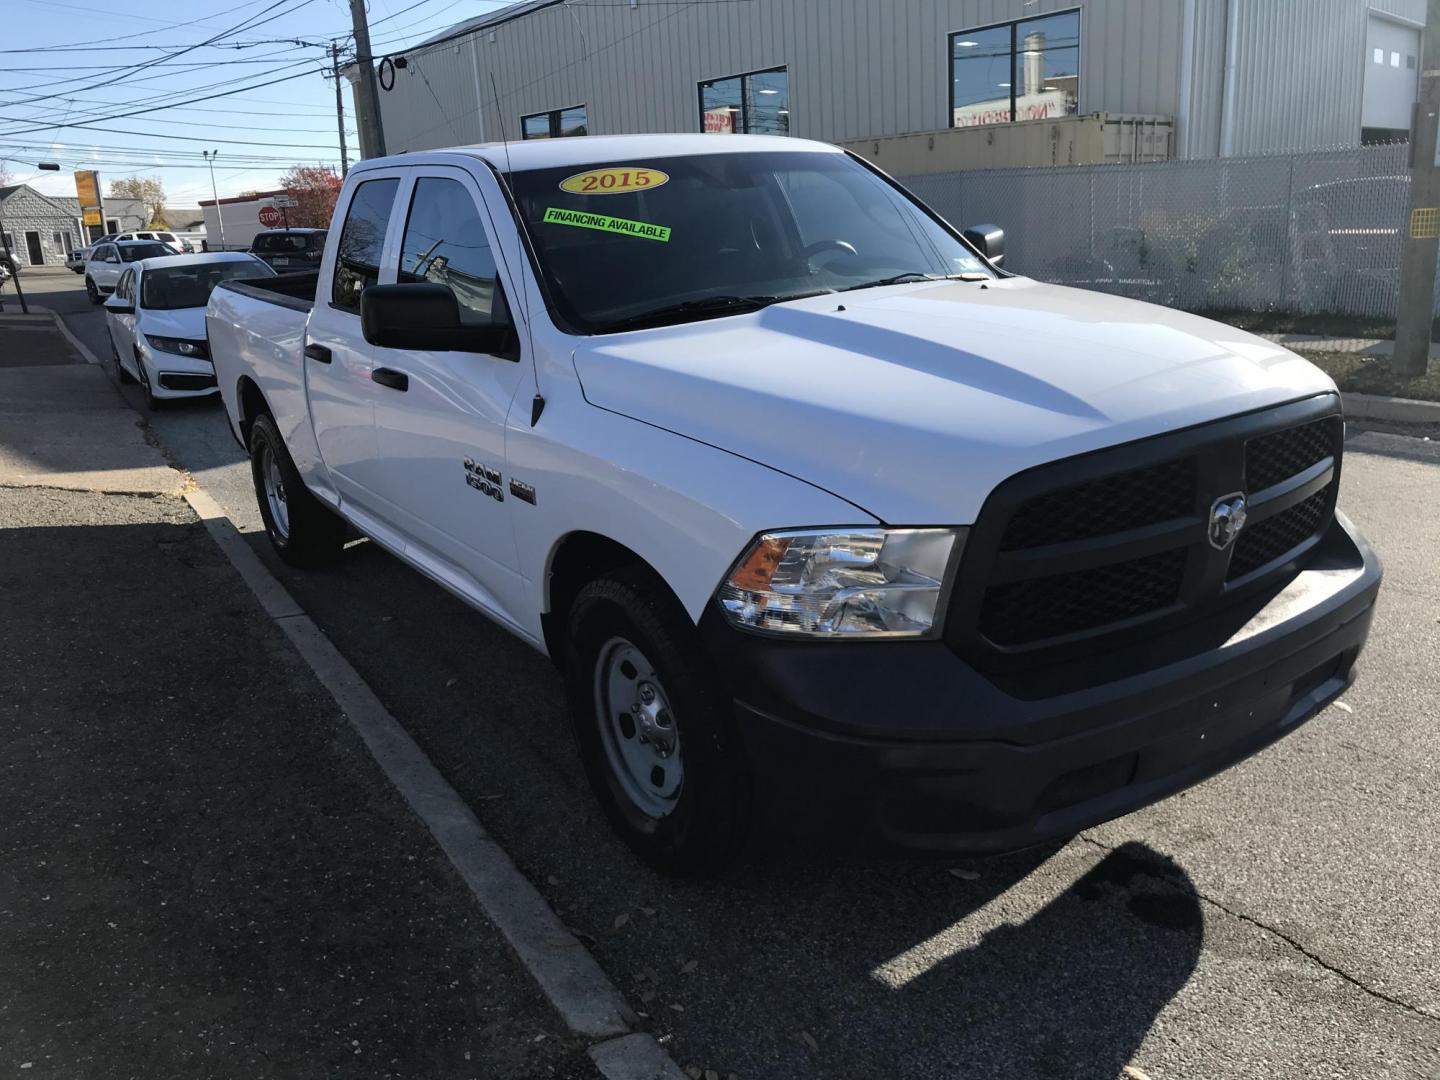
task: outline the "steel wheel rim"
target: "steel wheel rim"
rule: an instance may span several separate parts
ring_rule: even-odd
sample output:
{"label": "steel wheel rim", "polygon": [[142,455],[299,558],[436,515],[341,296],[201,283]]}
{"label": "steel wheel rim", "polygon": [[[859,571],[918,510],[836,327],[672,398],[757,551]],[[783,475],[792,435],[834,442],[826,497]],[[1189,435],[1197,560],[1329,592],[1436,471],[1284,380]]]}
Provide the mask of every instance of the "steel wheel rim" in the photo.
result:
{"label": "steel wheel rim", "polygon": [[635,645],[622,637],[613,637],[601,649],[595,666],[594,699],[600,737],[611,772],[624,795],[636,809],[655,819],[664,817],[673,812],[683,786],[684,768],[679,734],[667,695],[653,665]]}
{"label": "steel wheel rim", "polygon": [[284,541],[289,538],[289,521],[288,502],[281,473],[274,453],[267,447],[262,451],[261,468],[262,484],[273,527],[277,536]]}

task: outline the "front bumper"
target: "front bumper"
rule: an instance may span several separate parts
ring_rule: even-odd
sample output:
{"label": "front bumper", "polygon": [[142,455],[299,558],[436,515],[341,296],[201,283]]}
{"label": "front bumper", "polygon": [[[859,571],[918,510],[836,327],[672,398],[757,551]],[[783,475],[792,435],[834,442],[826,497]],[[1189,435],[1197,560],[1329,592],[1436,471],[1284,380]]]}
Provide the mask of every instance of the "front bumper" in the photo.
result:
{"label": "front bumper", "polygon": [[771,824],[795,836],[918,850],[977,852],[1010,850],[1061,837],[1140,808],[1213,775],[1293,731],[1347,689],[1368,633],[1382,573],[1377,557],[1349,523],[1339,514],[1306,568],[1289,583],[1244,609],[1215,645],[1160,667],[1045,697],[1023,698],[1003,690],[969,666],[942,642],[784,642],[735,631],[714,610],[701,621],[706,640],[730,682],[742,746],[752,768],[762,812]]}

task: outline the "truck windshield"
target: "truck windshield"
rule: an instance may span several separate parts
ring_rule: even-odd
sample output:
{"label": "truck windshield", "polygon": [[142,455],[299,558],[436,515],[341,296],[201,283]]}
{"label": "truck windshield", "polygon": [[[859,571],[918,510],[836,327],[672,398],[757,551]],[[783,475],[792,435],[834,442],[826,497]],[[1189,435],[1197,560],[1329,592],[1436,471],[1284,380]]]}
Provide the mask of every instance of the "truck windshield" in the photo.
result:
{"label": "truck windshield", "polygon": [[581,333],[602,333],[718,317],[804,296],[911,280],[993,277],[986,264],[947,227],[874,173],[842,154],[782,151],[702,155],[517,172],[509,180],[536,248],[541,271],[562,315]]}

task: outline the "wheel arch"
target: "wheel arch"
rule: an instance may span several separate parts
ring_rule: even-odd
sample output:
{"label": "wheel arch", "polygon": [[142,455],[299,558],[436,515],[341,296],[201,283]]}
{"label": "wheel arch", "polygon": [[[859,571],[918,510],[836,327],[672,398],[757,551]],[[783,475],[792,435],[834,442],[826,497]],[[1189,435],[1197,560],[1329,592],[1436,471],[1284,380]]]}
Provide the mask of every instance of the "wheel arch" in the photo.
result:
{"label": "wheel arch", "polygon": [[261,414],[271,414],[272,411],[261,389],[254,379],[245,373],[238,379],[236,387],[236,399],[238,403],[238,423],[242,445],[248,449],[251,423]]}
{"label": "wheel arch", "polygon": [[563,667],[565,626],[574,601],[586,584],[621,568],[640,568],[679,603],[679,597],[648,559],[628,546],[600,533],[577,529],[559,538],[553,546],[545,567],[541,625],[547,651],[557,666]]}

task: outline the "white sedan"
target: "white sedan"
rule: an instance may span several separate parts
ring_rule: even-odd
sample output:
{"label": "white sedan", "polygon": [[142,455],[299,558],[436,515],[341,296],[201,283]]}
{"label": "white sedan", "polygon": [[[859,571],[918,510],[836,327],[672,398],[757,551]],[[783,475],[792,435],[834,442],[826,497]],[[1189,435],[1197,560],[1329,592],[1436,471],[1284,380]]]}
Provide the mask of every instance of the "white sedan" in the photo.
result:
{"label": "white sedan", "polygon": [[248,253],[217,253],[200,255],[174,255],[142,259],[125,268],[105,306],[113,360],[121,383],[139,382],[145,392],[147,406],[153,410],[164,400],[216,394],[217,385],[206,338],[205,312],[211,291],[222,280],[275,276],[272,268]]}

